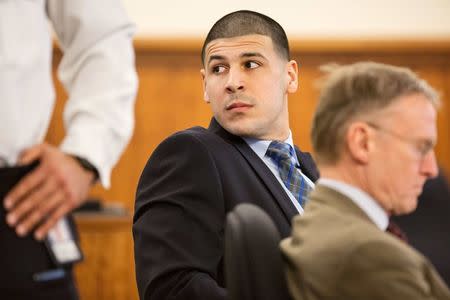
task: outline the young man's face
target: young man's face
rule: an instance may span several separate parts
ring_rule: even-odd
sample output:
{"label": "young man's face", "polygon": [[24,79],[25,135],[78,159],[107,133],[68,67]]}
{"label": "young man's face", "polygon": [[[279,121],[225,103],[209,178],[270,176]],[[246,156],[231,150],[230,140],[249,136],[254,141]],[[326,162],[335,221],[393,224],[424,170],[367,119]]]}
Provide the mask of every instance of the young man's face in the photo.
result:
{"label": "young man's face", "polygon": [[234,135],[269,140],[283,140],[288,137],[289,127],[287,100],[287,94],[295,92],[298,84],[297,77],[297,65],[295,61],[287,61],[276,52],[271,37],[260,35],[247,35],[238,37],[217,39],[210,42],[205,49],[205,59],[204,64],[205,68],[201,70],[204,86],[204,95],[206,102],[210,103],[214,116],[222,127]]}
{"label": "young man's face", "polygon": [[435,107],[422,95],[416,94],[402,97],[387,107],[383,116],[377,123],[380,127],[374,128],[373,142],[374,146],[368,171],[368,177],[372,193],[389,214],[399,215],[412,212],[417,207],[417,199],[421,192],[426,179],[436,176],[438,171],[433,147],[437,138],[436,119],[437,115]]}

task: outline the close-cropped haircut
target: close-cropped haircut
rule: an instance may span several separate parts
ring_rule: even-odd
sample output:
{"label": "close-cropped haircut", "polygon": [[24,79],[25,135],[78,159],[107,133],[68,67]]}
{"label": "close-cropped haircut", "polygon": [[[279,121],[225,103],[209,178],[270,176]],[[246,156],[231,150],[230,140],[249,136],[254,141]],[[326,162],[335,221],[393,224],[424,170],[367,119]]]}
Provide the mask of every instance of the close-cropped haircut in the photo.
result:
{"label": "close-cropped haircut", "polygon": [[380,111],[396,101],[401,97],[416,94],[421,94],[432,103],[437,109],[439,105],[439,97],[437,92],[424,80],[420,78],[408,68],[399,67],[373,62],[360,62],[343,66],[331,65],[323,66],[322,70],[328,73],[322,86],[317,107],[313,119],[311,137],[317,163],[330,165],[337,162],[342,152],[347,129],[351,122],[357,120],[366,121],[373,114]]}
{"label": "close-cropped haircut", "polygon": [[257,12],[246,10],[240,10],[227,14],[215,23],[210,30],[203,44],[201,55],[202,63],[205,64],[205,51],[207,46],[211,41],[222,38],[230,38],[254,34],[264,35],[270,37],[275,49],[280,56],[286,60],[290,59],[288,39],[284,30],[279,23],[267,16]]}

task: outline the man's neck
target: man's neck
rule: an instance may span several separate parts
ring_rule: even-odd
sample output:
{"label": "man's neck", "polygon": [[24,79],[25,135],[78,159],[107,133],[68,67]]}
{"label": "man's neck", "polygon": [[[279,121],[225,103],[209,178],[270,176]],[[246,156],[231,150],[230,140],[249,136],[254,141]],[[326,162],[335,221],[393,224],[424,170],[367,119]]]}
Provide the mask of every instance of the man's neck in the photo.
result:
{"label": "man's neck", "polygon": [[352,172],[352,168],[350,167],[342,167],[338,164],[335,165],[326,165],[328,166],[320,165],[319,168],[321,176],[322,177],[324,177],[342,182],[356,187],[360,189],[364,190],[363,185],[362,187],[358,179],[358,176],[355,176],[354,172]]}
{"label": "man's neck", "polygon": [[376,193],[370,185],[367,177],[365,173],[363,168],[358,168],[358,166],[343,163],[337,164],[330,166],[319,166],[319,170],[322,177],[327,178],[341,182],[352,186],[366,193],[371,197],[382,207],[386,214],[391,215],[391,213],[386,207],[380,200]]}

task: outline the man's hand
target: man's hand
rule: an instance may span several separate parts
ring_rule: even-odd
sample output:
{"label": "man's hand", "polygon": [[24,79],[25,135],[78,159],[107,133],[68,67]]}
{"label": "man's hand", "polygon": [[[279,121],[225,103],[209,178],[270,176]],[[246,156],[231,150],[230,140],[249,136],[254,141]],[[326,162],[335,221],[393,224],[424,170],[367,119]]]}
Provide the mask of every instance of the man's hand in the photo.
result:
{"label": "man's hand", "polygon": [[13,188],[6,196],[4,200],[4,205],[8,212],[6,220],[8,224],[14,228],[19,236],[24,236],[34,228],[37,227],[34,235],[36,239],[42,240],[59,219],[75,208],[81,205],[86,199],[95,175],[81,167],[77,161],[57,148],[48,144],[44,143],[32,147],[26,150],[19,159],[19,164],[28,164],[35,160],[39,159],[40,163],[37,168],[27,175],[13,187]]}

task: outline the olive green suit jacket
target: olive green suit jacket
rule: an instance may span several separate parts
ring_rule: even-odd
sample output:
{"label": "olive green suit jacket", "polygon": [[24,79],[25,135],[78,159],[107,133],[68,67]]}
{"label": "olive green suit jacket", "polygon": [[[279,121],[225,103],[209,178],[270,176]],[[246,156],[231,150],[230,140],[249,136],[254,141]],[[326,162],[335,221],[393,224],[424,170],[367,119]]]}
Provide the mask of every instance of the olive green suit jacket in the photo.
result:
{"label": "olive green suit jacket", "polygon": [[431,264],[425,257],[396,237],[379,229],[357,205],[344,195],[332,189],[319,184],[311,194],[303,215],[294,218],[292,236],[282,241],[280,246],[287,260],[287,276],[289,288],[295,300],[326,299],[351,299],[374,300],[386,299],[399,300],[450,299],[450,291]]}

